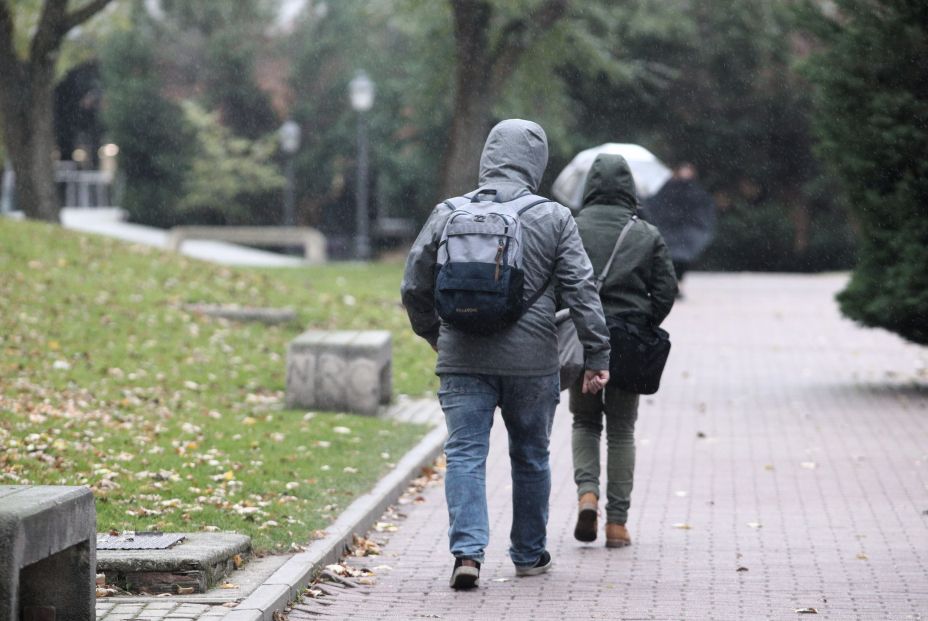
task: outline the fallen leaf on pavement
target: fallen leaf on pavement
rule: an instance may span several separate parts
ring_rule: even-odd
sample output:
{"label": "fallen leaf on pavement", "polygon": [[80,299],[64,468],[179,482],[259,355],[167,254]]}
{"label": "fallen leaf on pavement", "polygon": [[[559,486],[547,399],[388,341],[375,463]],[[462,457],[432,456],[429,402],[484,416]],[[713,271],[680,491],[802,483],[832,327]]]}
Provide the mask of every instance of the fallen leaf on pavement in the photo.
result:
{"label": "fallen leaf on pavement", "polygon": [[738,568],[737,566],[736,572],[745,572],[749,571],[748,567],[740,566]]}
{"label": "fallen leaf on pavement", "polygon": [[795,609],[795,613],[800,614],[818,614],[818,613],[817,609],[810,607],[806,608],[799,608]]}
{"label": "fallen leaf on pavement", "polygon": [[229,582],[225,582],[220,585],[221,590],[222,589],[235,589],[239,588],[239,585]]}
{"label": "fallen leaf on pavement", "polygon": [[692,526],[687,523],[675,523],[674,525],[673,523],[673,528],[688,530],[692,528]]}
{"label": "fallen leaf on pavement", "polygon": [[747,523],[747,525],[752,528],[757,529],[762,528],[762,524],[758,522],[751,522]]}
{"label": "fallen leaf on pavement", "polygon": [[859,560],[868,560],[868,555],[862,552],[856,555],[856,558]]}
{"label": "fallen leaf on pavement", "polygon": [[381,554],[381,548],[373,541],[355,534],[353,536],[354,550],[353,552],[356,557],[371,556],[376,556]]}
{"label": "fallen leaf on pavement", "polygon": [[816,462],[810,461],[805,461],[800,464],[802,468],[808,469],[812,470],[816,468],[817,466]]}

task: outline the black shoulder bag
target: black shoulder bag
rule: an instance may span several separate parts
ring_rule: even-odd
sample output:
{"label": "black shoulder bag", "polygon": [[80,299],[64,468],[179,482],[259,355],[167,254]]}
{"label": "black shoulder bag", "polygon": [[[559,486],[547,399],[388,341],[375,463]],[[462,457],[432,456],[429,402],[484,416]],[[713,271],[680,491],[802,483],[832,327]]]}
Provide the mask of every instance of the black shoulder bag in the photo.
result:
{"label": "black shoulder bag", "polygon": [[[630,322],[627,315],[607,316],[607,325],[609,329],[611,350],[610,361],[610,384],[627,392],[650,395],[658,391],[663,371],[671,348],[671,344],[668,332],[652,324],[648,316],[646,323]],[[602,284],[623,239],[633,223],[637,220],[637,216],[633,216],[620,234],[603,274],[597,282],[597,290],[601,289]]]}

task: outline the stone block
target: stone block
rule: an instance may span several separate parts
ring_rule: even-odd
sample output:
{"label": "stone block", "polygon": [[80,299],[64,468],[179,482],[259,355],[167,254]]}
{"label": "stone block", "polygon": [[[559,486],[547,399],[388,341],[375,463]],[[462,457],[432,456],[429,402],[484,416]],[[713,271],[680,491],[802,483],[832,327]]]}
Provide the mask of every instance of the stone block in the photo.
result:
{"label": "stone block", "polygon": [[99,550],[97,554],[97,569],[107,575],[107,582],[132,592],[163,593],[178,593],[182,589],[192,588],[194,593],[205,593],[232,572],[235,567],[235,555],[247,560],[251,555],[251,541],[249,537],[235,533],[184,533],[184,541],[167,549],[154,550],[142,549],[118,550]]}
{"label": "stone block", "polygon": [[22,617],[42,619],[53,613],[58,621],[85,621],[95,618],[95,593],[96,559],[95,555],[96,517],[93,495],[88,487],[54,486],[0,486],[0,621],[17,621]]}
{"label": "stone block", "polygon": [[392,365],[391,334],[386,331],[331,331],[309,330],[290,342],[287,357],[286,403],[290,408],[307,408],[350,412],[368,415],[376,415],[379,405],[389,403],[392,393]]}

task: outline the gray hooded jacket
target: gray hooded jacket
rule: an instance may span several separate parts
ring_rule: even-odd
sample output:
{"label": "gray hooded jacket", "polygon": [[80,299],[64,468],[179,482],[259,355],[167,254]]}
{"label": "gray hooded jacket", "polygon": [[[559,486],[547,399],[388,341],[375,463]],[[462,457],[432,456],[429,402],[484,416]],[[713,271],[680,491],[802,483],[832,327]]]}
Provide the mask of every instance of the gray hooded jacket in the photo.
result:
{"label": "gray hooded jacket", "polygon": [[[514,324],[492,335],[482,336],[464,333],[442,322],[435,309],[434,294],[437,249],[444,225],[452,210],[443,203],[436,207],[417,238],[407,259],[401,290],[402,299],[414,331],[438,349],[437,374],[450,373],[529,376],[555,374],[559,368],[555,319],[555,285],[560,292],[562,303],[569,309],[585,351],[586,368],[593,370],[609,369],[609,336],[590,264],[577,231],[577,226],[567,208],[552,201],[531,208],[520,217],[523,228],[525,291],[526,299],[548,282],[545,294]],[[548,153],[546,136],[541,126],[529,121],[511,119],[499,123],[490,131],[480,161],[479,191],[496,190],[498,200],[505,202],[536,191],[546,166]]]}

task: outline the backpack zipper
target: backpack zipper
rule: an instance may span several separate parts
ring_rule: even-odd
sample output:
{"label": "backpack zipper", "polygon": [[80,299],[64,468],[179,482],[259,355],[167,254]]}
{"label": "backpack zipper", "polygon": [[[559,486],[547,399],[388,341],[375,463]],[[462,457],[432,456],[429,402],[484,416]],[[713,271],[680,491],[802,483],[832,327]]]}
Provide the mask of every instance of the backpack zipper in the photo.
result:
{"label": "backpack zipper", "polygon": [[504,242],[502,238],[500,238],[497,252],[495,260],[496,269],[495,270],[495,280],[500,281],[501,261],[504,249]]}

